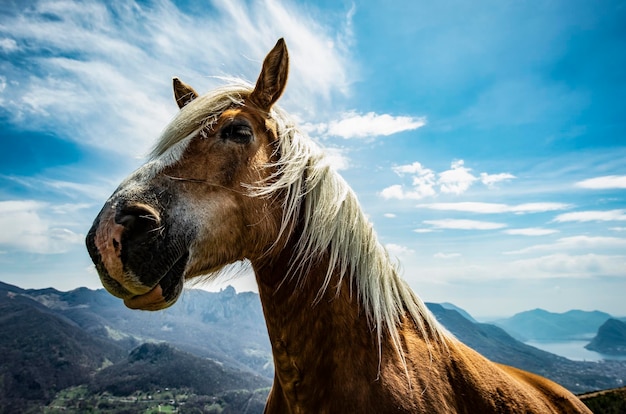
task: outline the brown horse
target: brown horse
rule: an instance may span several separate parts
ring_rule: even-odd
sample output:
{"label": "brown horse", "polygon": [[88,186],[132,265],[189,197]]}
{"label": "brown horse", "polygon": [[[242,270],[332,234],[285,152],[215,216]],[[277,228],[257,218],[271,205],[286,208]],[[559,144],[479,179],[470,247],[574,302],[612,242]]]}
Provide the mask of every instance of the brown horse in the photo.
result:
{"label": "brown horse", "polygon": [[216,276],[227,264],[249,259],[255,272],[274,357],[275,380],[265,408],[268,413],[552,413],[590,412],[577,398],[562,387],[542,377],[491,362],[455,339],[438,324],[419,298],[401,280],[385,249],[381,246],[350,188],[329,166],[323,152],[304,136],[275,104],[285,88],[288,72],[288,53],[282,38],[267,56],[255,86],[241,85],[227,86],[202,96],[185,84],[174,78],[174,95],[181,110],[157,143],[150,161],[129,176],[107,201],[87,235],[87,247],[106,289],[131,308],[157,310],[171,306],[180,295],[184,280],[203,275]]}

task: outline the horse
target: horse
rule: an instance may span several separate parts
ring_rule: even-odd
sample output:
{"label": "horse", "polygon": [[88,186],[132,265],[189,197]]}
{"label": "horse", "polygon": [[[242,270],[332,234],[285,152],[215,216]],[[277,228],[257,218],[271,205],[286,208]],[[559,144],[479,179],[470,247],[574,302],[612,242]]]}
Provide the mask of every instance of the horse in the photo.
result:
{"label": "horse", "polygon": [[447,332],[400,276],[396,264],[378,240],[353,191],[329,163],[322,149],[296,127],[289,115],[276,104],[285,89],[290,65],[285,41],[281,38],[265,58],[255,85],[237,82],[201,95],[177,78],[173,78],[174,96],[180,110],[160,136],[147,162],[124,180],[105,203],[86,236],[86,245],[104,287],[131,309],[158,310],[173,305],[180,296],[185,280],[202,276],[213,280],[229,264],[248,261],[254,271],[272,350],[275,371],[273,385],[266,402],[265,413],[591,413],[584,404],[566,389],[540,376],[489,361]]}

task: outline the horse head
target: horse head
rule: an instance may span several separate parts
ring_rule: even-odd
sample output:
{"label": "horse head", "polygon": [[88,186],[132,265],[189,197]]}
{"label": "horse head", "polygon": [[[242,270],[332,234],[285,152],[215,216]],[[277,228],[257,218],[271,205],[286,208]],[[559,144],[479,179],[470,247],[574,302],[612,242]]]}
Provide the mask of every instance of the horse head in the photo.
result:
{"label": "horse head", "polygon": [[215,272],[227,265],[241,260],[258,258],[267,252],[279,236],[282,216],[279,202],[270,196],[251,195],[251,189],[277,175],[275,163],[280,153],[276,120],[269,114],[286,86],[289,62],[286,44],[281,38],[265,59],[256,86],[216,91],[200,97],[190,86],[174,78],[174,95],[180,111],[164,132],[149,161],[125,179],[106,202],[86,237],[87,248],[105,288],[131,308],[158,310],[172,305],[180,295],[185,279]]}

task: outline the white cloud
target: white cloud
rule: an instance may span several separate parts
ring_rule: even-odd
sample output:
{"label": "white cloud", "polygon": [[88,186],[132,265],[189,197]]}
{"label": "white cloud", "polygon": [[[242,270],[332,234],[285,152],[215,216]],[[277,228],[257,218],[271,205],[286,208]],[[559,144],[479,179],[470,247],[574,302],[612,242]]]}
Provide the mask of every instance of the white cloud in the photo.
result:
{"label": "white cloud", "polygon": [[396,166],[392,167],[392,170],[397,174],[401,176],[405,174],[410,174],[434,176],[434,172],[429,169],[424,167],[421,163],[417,162],[413,162],[412,164]]}
{"label": "white cloud", "polygon": [[464,160],[456,160],[451,163],[450,169],[438,173],[424,166],[419,162],[414,162],[410,164],[394,166],[391,168],[396,174],[402,177],[406,175],[411,176],[412,180],[411,186],[407,189],[403,186],[398,184],[387,187],[379,194],[384,198],[388,199],[392,198],[401,199],[421,199],[437,195],[437,192],[459,195],[465,192],[476,182],[481,182],[490,188],[494,188],[495,183],[507,180],[515,177],[508,173],[491,174],[481,173],[481,179],[471,173],[472,170],[465,166]]}
{"label": "white cloud", "polygon": [[435,184],[436,186],[436,174],[433,170],[426,168],[418,161],[408,165],[393,166],[392,169],[398,176],[412,175],[412,188],[406,191],[402,185],[394,185],[382,191],[380,195],[387,199],[391,198],[404,199],[421,199],[427,197],[436,195]]}
{"label": "white cloud", "polygon": [[400,245],[392,243],[389,243],[385,245],[386,248],[389,253],[395,256],[400,256],[404,255],[413,254],[414,252],[415,251],[405,246]]}
{"label": "white cloud", "polygon": [[484,173],[480,173],[480,181],[484,184],[490,188],[494,188],[497,183],[510,180],[516,178],[515,176],[509,173],[488,174],[483,172]]}
{"label": "white cloud", "polygon": [[355,112],[349,112],[342,115],[340,120],[333,121],[328,124],[325,131],[328,135],[341,137],[346,139],[353,138],[366,138],[380,136],[387,136],[401,132],[413,130],[423,127],[426,123],[425,117],[394,116],[387,114],[378,114],[371,112],[363,115]]}
{"label": "white cloud", "polygon": [[541,228],[518,228],[516,229],[509,229],[502,231],[506,234],[512,235],[533,236],[541,236],[553,234],[558,233],[558,230]]}
{"label": "white cloud", "polygon": [[0,76],[0,105],[1,107],[4,103],[4,99],[2,95],[1,95],[5,90],[7,86],[6,78],[4,76]]}
{"label": "white cloud", "polygon": [[474,220],[454,219],[442,219],[440,220],[425,220],[424,223],[432,226],[438,229],[448,229],[471,230],[491,230],[500,229],[506,227],[506,224],[493,222],[479,221]]}
{"label": "white cloud", "polygon": [[435,231],[431,228],[418,228],[413,230],[415,233],[422,234],[434,232]]}
{"label": "white cloud", "polygon": [[612,249],[618,250],[621,249],[626,249],[626,239],[614,237],[590,236],[581,235],[583,236],[575,236],[560,238],[555,243],[536,245],[519,250],[506,252],[505,254],[523,254],[534,253],[540,251],[556,251],[561,252],[565,251],[582,250],[588,251],[596,249],[601,249],[605,251]]}
{"label": "white cloud", "polygon": [[[322,26],[314,8],[274,1],[250,2],[239,0],[214,2],[205,14],[185,15],[169,0],[154,3],[116,2],[111,3],[42,1],[33,4],[27,13],[4,17],[0,38],[12,37],[2,43],[4,48],[13,48],[13,43],[29,48],[29,60],[19,67],[8,63],[5,78],[20,83],[20,88],[6,88],[1,105],[12,115],[11,120],[22,128],[48,130],[52,121],[58,134],[78,142],[132,156],[144,154],[176,110],[171,93],[170,77],[179,76],[202,92],[221,83],[209,75],[236,75],[255,81],[263,58],[279,37],[286,37],[291,57],[290,82],[282,102],[285,107],[307,114],[323,113],[329,99],[348,90],[352,78],[347,74],[353,71],[346,46],[351,41],[349,29],[353,12],[347,10],[345,15],[327,16]],[[222,30],[233,25],[237,21],[237,30]]]}
{"label": "white cloud", "polygon": [[10,38],[3,38],[1,39],[0,40],[0,50],[4,51],[5,53],[9,53],[17,50],[18,48],[17,42],[14,39]]}
{"label": "white cloud", "polygon": [[498,203],[472,202],[458,202],[456,203],[440,203],[418,204],[417,208],[425,208],[433,210],[450,211],[456,211],[487,214],[506,213],[514,213],[519,214],[544,212],[565,209],[571,207],[568,204],[547,202],[543,203],[528,203],[516,205],[510,205]]}
{"label": "white cloud", "polygon": [[615,209],[617,210],[597,211],[584,211],[560,214],[552,221],[559,222],[580,222],[603,221],[626,221],[626,210],[622,209]]}
{"label": "white cloud", "polygon": [[417,200],[426,197],[435,195],[435,191],[432,186],[426,182],[422,182],[424,183],[420,183],[411,190],[407,191],[404,189],[402,185],[393,185],[384,189],[380,192],[380,196],[386,199],[396,199],[403,200],[408,199]]}
{"label": "white cloud", "polygon": [[385,212],[384,217],[389,218],[396,218],[396,214],[390,213],[386,213]]}
{"label": "white cloud", "polygon": [[553,202],[538,202],[534,203],[527,203],[511,206],[510,211],[516,213],[520,214],[527,213],[536,213],[552,211],[561,210],[567,209],[572,207],[570,204]]}
{"label": "white cloud", "polygon": [[591,253],[582,255],[572,255],[561,253],[532,258],[518,260],[510,263],[511,267],[527,278],[548,278],[571,277],[582,277],[586,278],[599,276],[622,277],[626,277],[626,256],[618,255],[609,255],[595,254]]}
{"label": "white cloud", "polygon": [[448,253],[438,252],[440,253],[436,253],[433,257],[436,259],[452,259],[458,257],[462,256],[461,255],[460,253]]}
{"label": "white cloud", "polygon": [[458,195],[467,191],[472,184],[478,179],[469,172],[472,170],[464,166],[464,160],[457,160],[452,162],[451,169],[440,173],[439,178],[437,182],[440,186],[441,193],[452,193]]}
{"label": "white cloud", "polygon": [[604,176],[588,179],[575,183],[575,186],[582,188],[591,189],[626,189],[626,175],[618,176],[620,175],[611,175],[609,176]]}
{"label": "white cloud", "polygon": [[380,192],[380,196],[384,198],[385,199],[405,199],[405,194],[402,186],[400,185],[393,185],[384,189]]}
{"label": "white cloud", "polygon": [[333,147],[325,147],[324,150],[327,162],[337,171],[346,170],[350,167],[350,160],[345,154],[346,151],[344,149]]}
{"label": "white cloud", "polygon": [[0,246],[7,248],[31,253],[48,254],[66,253],[73,245],[83,244],[84,236],[64,227],[54,225],[52,220],[48,217],[49,211],[49,204],[28,200],[0,202],[0,227],[2,231],[0,235]]}
{"label": "white cloud", "polygon": [[85,199],[101,201],[107,199],[118,184],[112,181],[103,182],[101,179],[91,181],[98,181],[91,184],[80,183],[62,180],[58,180],[33,176],[34,177],[5,176],[0,174],[0,178],[14,182],[25,188],[48,191],[74,199]]}

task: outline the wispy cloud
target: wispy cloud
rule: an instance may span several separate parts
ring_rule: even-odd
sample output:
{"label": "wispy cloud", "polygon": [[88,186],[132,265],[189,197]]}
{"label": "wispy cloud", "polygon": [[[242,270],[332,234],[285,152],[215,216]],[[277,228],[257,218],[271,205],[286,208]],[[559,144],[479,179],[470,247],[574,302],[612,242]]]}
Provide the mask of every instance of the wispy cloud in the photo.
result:
{"label": "wispy cloud", "polygon": [[18,200],[14,201],[0,201],[0,226],[3,230],[0,234],[0,245],[5,249],[15,250],[32,253],[47,254],[55,254],[67,252],[72,246],[83,243],[84,235],[77,233],[66,227],[55,225],[50,217],[52,212],[48,210],[49,206],[45,203],[29,200]]}
{"label": "wispy cloud", "polygon": [[343,148],[331,147],[326,146],[324,150],[326,156],[326,160],[334,169],[338,171],[347,170],[350,166],[350,159],[346,156],[346,152]]}
{"label": "wispy cloud", "polygon": [[502,173],[494,174],[480,173],[480,181],[490,188],[494,188],[496,184],[504,181],[508,181],[517,177],[509,173]]}
{"label": "wispy cloud", "polygon": [[611,175],[607,176],[604,176],[588,179],[575,183],[575,186],[582,188],[598,190],[605,189],[626,189],[626,175]]}
{"label": "wispy cloud", "polygon": [[[350,20],[354,12],[347,10],[343,15],[327,16],[326,25],[319,24],[314,8],[303,10],[294,4],[274,1],[250,2],[239,0],[214,2],[207,12],[194,15],[185,14],[169,1],[165,0],[154,3],[118,2],[108,3],[39,1],[18,15],[4,16],[0,34],[2,50],[9,55],[24,52],[27,60],[21,67],[6,61],[2,68],[7,81],[1,104],[16,125],[31,130],[47,130],[54,121],[56,133],[80,143],[110,150],[130,156],[144,154],[175,111],[169,83],[172,76],[179,75],[202,92],[220,82],[208,75],[236,75],[255,81],[263,57],[279,37],[286,36],[292,59],[290,85],[283,101],[284,106],[303,113],[324,112],[324,103],[333,96],[346,93],[350,84],[348,75],[351,65],[346,45],[350,40]],[[233,25],[237,21],[237,30],[222,30]]]}
{"label": "wispy cloud", "polygon": [[504,254],[526,254],[544,251],[556,251],[561,252],[577,250],[583,250],[587,251],[595,249],[602,249],[606,250],[613,249],[626,249],[626,238],[595,236],[583,236],[573,236],[560,238],[556,242],[548,244],[533,245],[519,250],[506,252]]}
{"label": "wispy cloud", "polygon": [[616,210],[598,211],[583,211],[560,214],[553,220],[556,222],[587,222],[600,221],[598,222],[607,221],[626,221],[626,210],[622,209],[614,209]]}
{"label": "wispy cloud", "polygon": [[380,192],[380,196],[386,199],[417,200],[435,195],[439,193],[459,195],[464,193],[475,183],[480,182],[490,188],[494,188],[496,183],[512,179],[516,177],[509,173],[490,174],[483,172],[477,176],[472,173],[472,169],[465,166],[464,160],[454,160],[451,164],[450,169],[442,171],[438,173],[431,169],[426,167],[419,162],[414,162],[410,164],[395,166],[391,169],[399,176],[409,175],[412,179],[411,186],[396,184],[387,187]]}
{"label": "wispy cloud", "polygon": [[413,254],[415,251],[405,246],[397,244],[391,243],[387,243],[385,247],[389,253],[395,256],[400,256],[409,254]]}
{"label": "wispy cloud", "polygon": [[558,230],[542,228],[518,228],[516,229],[509,229],[502,231],[506,234],[512,235],[533,236],[541,236],[553,234],[558,233]]}
{"label": "wispy cloud", "polygon": [[443,260],[452,259],[462,256],[461,255],[460,253],[448,253],[438,252],[440,253],[436,253],[433,257],[436,259],[445,259]]}
{"label": "wispy cloud", "polygon": [[418,204],[417,208],[424,208],[433,210],[466,212],[487,214],[506,213],[514,213],[518,214],[546,212],[566,209],[572,207],[568,204],[552,202],[534,203],[527,203],[515,205],[510,205],[498,203],[474,202],[459,202],[455,203],[440,203]]}
{"label": "wispy cloud", "polygon": [[22,187],[43,193],[52,193],[72,199],[91,200],[103,201],[109,196],[117,184],[111,181],[103,182],[102,179],[93,179],[94,183],[81,183],[70,181],[53,179],[35,176],[0,176],[2,179],[16,183]]}
{"label": "wispy cloud", "polygon": [[419,162],[415,162],[411,164],[396,166],[392,168],[394,172],[400,176],[403,176],[407,174],[412,176],[412,184],[410,188],[406,190],[401,184],[393,185],[382,190],[380,196],[386,199],[421,199],[426,197],[436,195],[435,187],[436,183],[436,173],[432,170],[425,167]]}
{"label": "wispy cloud", "polygon": [[472,220],[456,219],[443,219],[439,220],[425,220],[424,223],[438,229],[447,229],[470,230],[491,230],[500,229],[506,227],[507,225],[503,223],[492,222]]}
{"label": "wispy cloud", "polygon": [[604,277],[625,277],[624,269],[626,268],[626,256],[620,255],[616,255],[596,254],[592,253],[579,255],[573,255],[562,253],[557,253],[549,255],[517,260],[510,263],[509,268],[514,269],[519,274],[523,274],[525,278],[560,278],[565,277],[586,278],[603,276]]}
{"label": "wispy cloud", "polygon": [[419,234],[423,234],[435,232],[433,228],[417,228],[412,231]]}
{"label": "wispy cloud", "polygon": [[356,112],[349,112],[343,114],[340,120],[334,120],[327,124],[318,124],[315,128],[316,132],[322,135],[327,135],[339,137],[347,139],[354,138],[368,138],[382,136],[387,136],[406,131],[414,130],[422,127],[427,124],[425,117],[395,116],[388,114],[378,114],[371,112],[364,114],[360,114]]}
{"label": "wispy cloud", "polygon": [[5,53],[12,52],[18,50],[17,42],[14,39],[10,38],[4,38],[0,39],[0,50],[4,51]]}

